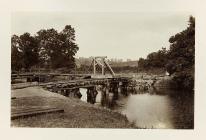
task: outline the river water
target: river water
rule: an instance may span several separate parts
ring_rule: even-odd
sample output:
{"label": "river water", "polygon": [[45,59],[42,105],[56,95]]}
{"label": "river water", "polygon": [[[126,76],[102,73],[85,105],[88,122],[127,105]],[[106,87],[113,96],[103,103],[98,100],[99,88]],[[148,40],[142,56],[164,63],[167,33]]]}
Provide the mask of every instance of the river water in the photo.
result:
{"label": "river water", "polygon": [[[189,129],[193,129],[194,125],[194,95],[186,92],[172,91],[167,89],[162,91],[161,90],[161,94],[158,93],[153,91],[151,92],[144,92],[140,94],[130,94],[126,97],[121,95],[117,101],[117,103],[113,109],[127,116],[128,120],[133,123],[138,127],[143,128],[160,128]],[[83,96],[82,96],[81,100],[86,101],[86,89],[80,89],[80,93],[81,92]],[[100,105],[101,95],[102,94],[98,94],[96,100],[96,105]],[[178,95],[180,96],[175,96]]]}

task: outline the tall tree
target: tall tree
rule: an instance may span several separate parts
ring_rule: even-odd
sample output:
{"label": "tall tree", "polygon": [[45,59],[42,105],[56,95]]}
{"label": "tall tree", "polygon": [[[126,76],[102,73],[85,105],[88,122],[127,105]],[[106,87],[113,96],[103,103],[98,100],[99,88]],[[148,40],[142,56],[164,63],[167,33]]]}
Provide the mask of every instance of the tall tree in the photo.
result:
{"label": "tall tree", "polygon": [[56,30],[52,29],[45,30],[41,30],[38,32],[37,33],[37,38],[39,41],[40,53],[39,51],[40,57],[42,62],[46,62],[46,64],[51,66],[53,69],[58,68],[66,67],[69,70],[73,69],[75,65],[75,59],[74,57],[78,50],[79,49],[76,43],[75,42],[75,30],[70,25],[66,25],[64,29],[59,34]]}
{"label": "tall tree", "polygon": [[37,36],[36,37],[39,43],[40,52],[39,50],[40,59],[43,65],[43,63],[52,67],[52,68],[56,68],[56,62],[57,62],[59,57],[61,57],[61,47],[62,41],[61,43],[59,39],[58,41],[58,32],[54,29],[50,29],[44,30],[44,29],[37,32]]}
{"label": "tall tree", "polygon": [[77,52],[79,49],[76,43],[75,42],[75,32],[74,27],[73,29],[70,25],[66,25],[62,32],[60,34],[60,39],[63,43],[62,45],[62,49],[64,61],[65,61],[64,66],[70,68],[74,68],[75,66],[75,59],[74,57]]}
{"label": "tall tree", "polygon": [[27,70],[31,68],[33,66],[38,64],[38,47],[37,40],[32,36],[28,33],[23,33],[25,34],[21,35],[20,34],[19,49],[22,53],[22,55],[23,67]]}
{"label": "tall tree", "polygon": [[162,68],[166,69],[169,73],[169,74],[173,76],[173,86],[174,84],[177,88],[186,89],[193,89],[194,87],[194,73],[195,53],[195,18],[191,16],[189,19],[189,25],[186,29],[179,33],[171,37],[170,37],[169,41],[170,43],[170,47],[168,51],[164,48],[161,50],[149,54],[146,59],[140,58],[138,64],[139,69],[141,69],[145,70],[149,68]]}
{"label": "tall tree", "polygon": [[[171,71],[171,74],[175,72],[179,72],[188,69],[192,69],[193,65],[194,67],[195,57],[195,19],[194,17],[190,17],[189,20],[189,27],[187,27],[187,29],[173,36],[169,39],[170,45],[170,49],[168,55],[169,61],[168,63],[173,65],[173,67],[169,66],[168,68],[167,66],[168,71]],[[173,69],[172,71],[170,70]]]}
{"label": "tall tree", "polygon": [[176,85],[178,88],[182,88],[193,89],[194,87],[194,73],[195,53],[195,18],[191,16],[189,19],[189,25],[186,29],[179,33],[178,33],[170,38],[169,41],[171,43],[170,45],[170,49],[168,55],[169,60],[167,65],[166,66],[167,69],[170,73],[171,74],[175,75],[174,76],[173,80],[175,81]]}
{"label": "tall tree", "polygon": [[21,50],[20,51],[20,47],[19,45],[20,39],[17,35],[13,35],[11,39],[11,69],[14,71],[19,71],[22,67],[23,69],[23,61],[22,57],[23,59],[23,54]]}

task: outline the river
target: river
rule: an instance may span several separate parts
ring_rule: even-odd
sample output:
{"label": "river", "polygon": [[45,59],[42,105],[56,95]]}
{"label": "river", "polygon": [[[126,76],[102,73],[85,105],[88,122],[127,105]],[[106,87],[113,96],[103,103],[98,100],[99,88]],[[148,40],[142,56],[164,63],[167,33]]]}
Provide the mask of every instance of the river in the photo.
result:
{"label": "river", "polygon": [[[194,127],[194,95],[186,92],[183,93],[178,91],[173,91],[166,89],[168,90],[163,90],[160,94],[156,92],[146,92],[139,94],[129,94],[127,97],[123,96],[119,96],[121,97],[117,100],[117,105],[115,105],[114,110],[118,111],[127,116],[128,120],[133,123],[138,127],[143,128],[150,128],[183,129],[193,129]],[[81,92],[83,96],[82,96],[81,100],[86,101],[86,89],[80,89],[80,93]],[[102,94],[98,94],[96,100],[96,105],[100,105],[101,95]],[[177,94],[182,96],[175,96],[173,95],[178,95]]]}

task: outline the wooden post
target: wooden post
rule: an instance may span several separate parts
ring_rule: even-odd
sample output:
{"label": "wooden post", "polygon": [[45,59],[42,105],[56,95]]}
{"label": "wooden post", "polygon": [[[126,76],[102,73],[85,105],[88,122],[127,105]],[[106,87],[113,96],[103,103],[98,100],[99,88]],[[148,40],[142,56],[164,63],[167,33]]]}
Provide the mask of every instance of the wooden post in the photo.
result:
{"label": "wooden post", "polygon": [[128,83],[127,85],[127,83],[123,83],[122,88],[122,94],[126,96],[128,95],[127,90]]}
{"label": "wooden post", "polygon": [[87,95],[87,102],[90,103],[91,99],[91,97],[90,88],[87,88],[87,93],[86,91]]}
{"label": "wooden post", "polygon": [[91,87],[87,88],[87,102],[92,103],[90,104],[94,104],[96,101],[96,95],[99,93],[96,91],[96,87],[94,86],[95,87]]}
{"label": "wooden post", "polygon": [[111,87],[112,89],[113,95],[114,93],[113,100],[117,100],[118,98],[118,83],[116,83],[111,85],[113,86]]}
{"label": "wooden post", "polygon": [[110,88],[108,84],[106,87],[105,97],[106,95],[105,100],[106,98],[105,103],[108,108],[109,104],[109,88]]}
{"label": "wooden post", "polygon": [[110,108],[113,106],[114,96],[113,90],[113,86],[110,82],[109,84],[109,81],[107,81],[106,90],[106,99],[105,103],[106,101],[106,106]]}
{"label": "wooden post", "polygon": [[92,104],[96,103],[96,97],[98,93],[96,89],[96,87],[95,85],[92,89]]}
{"label": "wooden post", "polygon": [[102,85],[101,92],[101,105],[104,106],[105,106],[106,100],[106,86],[104,85]]}
{"label": "wooden post", "polygon": [[70,95],[70,91],[71,90],[67,89],[66,90],[65,96],[69,97]]}
{"label": "wooden post", "polygon": [[60,94],[64,96],[65,96],[64,91],[64,89],[60,89]]}

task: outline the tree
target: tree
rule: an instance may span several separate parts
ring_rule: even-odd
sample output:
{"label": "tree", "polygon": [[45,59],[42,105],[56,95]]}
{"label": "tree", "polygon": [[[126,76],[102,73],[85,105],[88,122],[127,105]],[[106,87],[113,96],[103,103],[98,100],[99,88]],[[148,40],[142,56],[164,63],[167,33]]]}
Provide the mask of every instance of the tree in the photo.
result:
{"label": "tree", "polygon": [[161,48],[163,49],[156,52],[153,52],[149,54],[148,54],[146,59],[140,58],[138,62],[138,65],[139,69],[143,69],[147,70],[145,69],[160,68],[164,68],[166,63],[167,63],[167,52],[166,48]]}
{"label": "tree", "polygon": [[177,82],[179,87],[181,88],[188,89],[193,89],[194,87],[194,73],[195,53],[195,18],[191,16],[189,19],[189,26],[184,30],[182,32],[178,33],[170,38],[169,41],[171,43],[170,45],[170,49],[168,55],[168,63],[166,67],[166,68],[170,73],[171,74],[175,75],[174,76],[173,80]]}
{"label": "tree", "polygon": [[38,49],[37,40],[28,33],[24,33],[23,35],[20,35],[19,40],[20,38],[19,43],[19,50],[22,54],[22,58],[21,56],[23,63],[23,67],[27,70],[31,68],[33,66],[38,64]]}
{"label": "tree", "polygon": [[23,69],[23,60],[22,62],[23,55],[22,51],[20,51],[19,45],[20,39],[17,35],[13,35],[11,39],[11,69],[14,71],[19,71],[22,67]]}
{"label": "tree", "polygon": [[190,89],[190,90],[194,88],[194,73],[195,53],[195,18],[191,16],[189,19],[189,25],[186,29],[179,33],[171,37],[170,36],[169,43],[170,41],[170,46],[169,50],[166,50],[166,48],[161,48],[163,49],[149,54],[146,59],[140,58],[138,64],[138,68],[141,69],[146,70],[150,68],[162,68],[166,69],[169,73],[169,74],[173,76],[173,85],[176,85],[177,88],[186,89]]}
{"label": "tree", "polygon": [[75,42],[75,30],[70,25],[66,25],[64,29],[59,33],[55,30],[54,29],[40,30],[37,34],[36,38],[38,39],[40,51],[39,53],[41,62],[51,66],[53,69],[65,67],[69,70],[73,69],[75,66],[75,59],[74,57],[78,50],[79,49],[76,43]]}
{"label": "tree", "polygon": [[170,44],[171,42],[170,49],[168,55],[169,59],[177,64],[174,66],[177,71],[183,70],[186,68],[190,68],[194,65],[195,57],[195,21],[194,17],[190,17],[189,22],[189,27],[187,27],[187,29],[179,33],[174,36],[172,36],[169,40]]}
{"label": "tree", "polygon": [[74,27],[73,29],[70,25],[66,25],[62,32],[60,34],[60,39],[63,43],[62,45],[62,49],[64,61],[65,61],[64,66],[70,68],[74,68],[75,66],[75,59],[74,57],[77,52],[79,49],[76,43],[75,42],[75,32]]}
{"label": "tree", "polygon": [[48,30],[43,29],[37,32],[37,35],[33,36],[32,37],[29,33],[25,33],[19,36],[13,35],[11,39],[11,58],[12,70],[19,70],[23,68],[27,70],[34,66],[39,66],[47,68],[51,68],[55,69],[60,68],[65,68],[69,71],[75,67],[75,59],[74,57],[77,52],[79,48],[75,42],[75,30],[70,25],[66,25],[64,29],[60,32],[56,32],[58,31],[54,29],[46,29]]}
{"label": "tree", "polygon": [[39,43],[39,50],[40,48],[39,54],[40,58],[40,62],[45,65],[49,65],[53,68],[57,68],[58,67],[57,65],[59,57],[61,57],[61,47],[62,41],[61,43],[59,39],[58,41],[58,32],[54,29],[49,29],[45,30],[41,30],[37,32],[37,36],[36,37]]}

